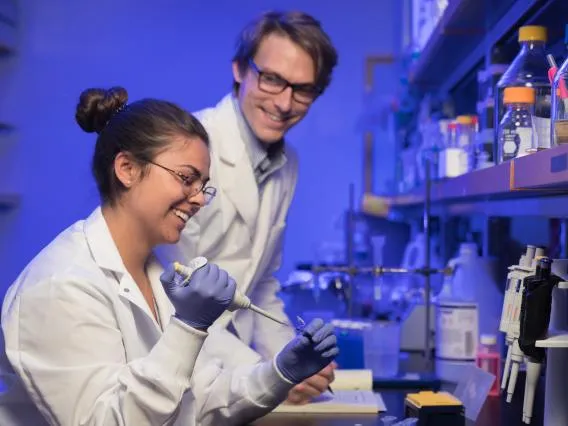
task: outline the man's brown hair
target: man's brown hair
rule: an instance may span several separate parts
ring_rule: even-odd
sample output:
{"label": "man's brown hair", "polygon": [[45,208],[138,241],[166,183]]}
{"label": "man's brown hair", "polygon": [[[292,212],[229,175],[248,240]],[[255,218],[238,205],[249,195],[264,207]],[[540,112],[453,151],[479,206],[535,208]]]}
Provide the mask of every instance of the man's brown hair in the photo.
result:
{"label": "man's brown hair", "polygon": [[[232,60],[238,64],[239,71],[243,76],[249,66],[249,61],[253,59],[263,39],[267,36],[274,33],[287,37],[306,51],[314,62],[316,72],[315,79],[316,86],[323,92],[330,83],[332,72],[337,63],[338,57],[337,52],[329,37],[324,31],[319,21],[305,13],[297,11],[281,12],[271,11],[263,14],[248,24],[241,32],[237,40],[236,51]],[[238,90],[239,82],[234,82],[234,91]]]}

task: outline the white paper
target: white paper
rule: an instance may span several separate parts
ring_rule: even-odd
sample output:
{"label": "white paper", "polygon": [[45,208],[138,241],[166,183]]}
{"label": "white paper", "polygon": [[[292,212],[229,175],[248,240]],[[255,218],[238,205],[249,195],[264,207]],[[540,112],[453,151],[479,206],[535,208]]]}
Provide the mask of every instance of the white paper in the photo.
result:
{"label": "white paper", "polygon": [[330,387],[334,390],[372,390],[373,386],[373,375],[371,369],[338,369],[334,371],[335,378]]}
{"label": "white paper", "polygon": [[296,405],[282,404],[276,408],[273,412],[278,413],[376,413],[386,411],[386,407],[380,395],[368,390],[337,390],[332,394],[327,392],[314,399],[311,403],[303,405]]}

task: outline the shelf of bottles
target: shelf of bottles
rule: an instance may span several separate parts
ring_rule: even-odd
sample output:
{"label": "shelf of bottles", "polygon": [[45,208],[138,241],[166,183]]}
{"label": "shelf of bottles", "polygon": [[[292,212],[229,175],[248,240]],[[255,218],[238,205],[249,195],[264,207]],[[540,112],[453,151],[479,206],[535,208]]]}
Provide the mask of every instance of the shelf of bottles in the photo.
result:
{"label": "shelf of bottles", "polygon": [[[480,210],[478,202],[505,215],[518,213],[520,205],[508,207],[500,201],[512,198],[527,200],[527,208],[541,215],[558,214],[558,200],[542,203],[542,207],[536,207],[530,199],[537,197],[568,197],[568,20],[564,12],[567,4],[561,0],[499,0],[491,3],[492,11],[475,0],[458,0],[449,3],[415,61],[409,66],[410,82],[423,88],[418,94],[413,118],[405,117],[404,125],[398,129],[400,152],[396,188],[391,188],[390,194],[364,194],[361,209],[368,214],[384,216],[395,210],[414,208],[424,203],[424,182],[426,163],[432,178],[431,199],[435,210],[438,203],[451,211],[453,204],[461,204],[452,210],[464,213]],[[466,75],[476,73],[475,84],[477,95],[475,112],[456,107],[451,94]],[[454,98],[464,98],[464,93],[455,92]]]}

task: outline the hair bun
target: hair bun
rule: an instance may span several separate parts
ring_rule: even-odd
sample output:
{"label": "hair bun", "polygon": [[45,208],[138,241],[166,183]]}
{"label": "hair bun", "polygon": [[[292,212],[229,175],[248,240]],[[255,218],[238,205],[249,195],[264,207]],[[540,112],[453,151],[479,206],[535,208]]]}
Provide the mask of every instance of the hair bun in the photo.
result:
{"label": "hair bun", "polygon": [[97,88],[93,88],[87,89],[81,93],[76,109],[75,118],[80,127],[86,132],[91,133],[93,132],[100,133],[104,128],[114,113],[127,104],[128,96],[126,89],[119,87],[114,87],[108,90]]}

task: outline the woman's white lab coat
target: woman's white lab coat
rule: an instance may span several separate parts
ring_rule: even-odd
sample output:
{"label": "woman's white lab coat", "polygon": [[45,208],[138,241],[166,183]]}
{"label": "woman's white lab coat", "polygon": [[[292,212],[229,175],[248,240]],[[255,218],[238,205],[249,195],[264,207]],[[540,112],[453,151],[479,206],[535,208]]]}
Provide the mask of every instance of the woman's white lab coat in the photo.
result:
{"label": "woman's white lab coat", "polygon": [[208,336],[172,317],[173,308],[159,281],[162,268],[155,260],[149,264],[148,272],[155,296],[163,331],[155,320],[135,282],[126,270],[99,207],[87,220],[78,222],[63,232],[35,258],[8,291],[2,309],[2,328],[5,340],[5,354],[13,370],[19,376],[1,400],[0,421],[18,410],[30,414],[33,410],[30,399],[17,406],[9,393],[17,394],[17,385],[23,385],[28,394],[50,425],[82,425],[207,425],[242,424],[265,414],[285,399],[292,385],[283,378],[271,362],[229,370],[222,369],[219,361],[207,359],[205,352],[198,356]]}

